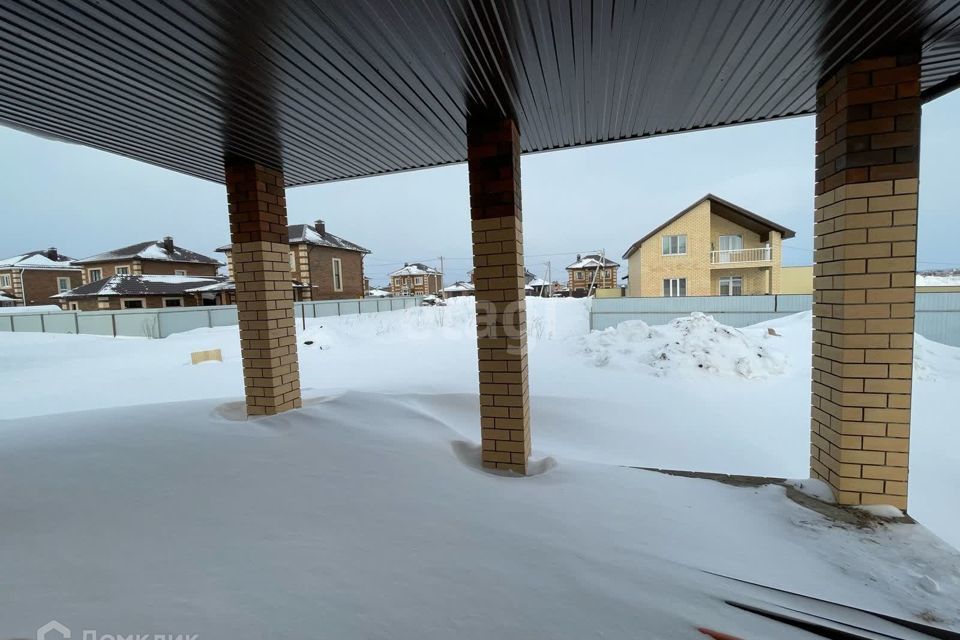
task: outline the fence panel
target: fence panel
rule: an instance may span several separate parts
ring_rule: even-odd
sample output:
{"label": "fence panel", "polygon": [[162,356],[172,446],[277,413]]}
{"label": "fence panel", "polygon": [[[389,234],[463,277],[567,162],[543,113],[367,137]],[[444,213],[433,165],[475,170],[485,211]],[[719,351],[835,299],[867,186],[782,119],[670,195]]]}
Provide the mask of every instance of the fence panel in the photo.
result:
{"label": "fence panel", "polygon": [[228,306],[216,306],[207,308],[212,327],[229,326],[234,326],[239,324],[237,307],[233,304]]}
{"label": "fence panel", "polygon": [[46,333],[74,334],[78,333],[77,316],[77,312],[65,312],[61,313],[48,314],[44,316],[44,329]]}
{"label": "fence panel", "polygon": [[202,308],[187,308],[181,311],[170,311],[157,315],[157,320],[158,324],[157,331],[159,337],[164,338],[174,333],[184,332],[200,328],[208,328],[210,325],[210,318],[206,310]]}
{"label": "fence panel", "polygon": [[[664,298],[630,298],[594,299],[591,306],[590,325],[591,330],[600,330],[615,326],[624,321],[638,319],[651,324],[664,324],[693,311],[700,311],[713,316],[719,321],[734,327],[743,327],[801,312],[810,311],[812,307],[812,295],[779,295],[775,296],[756,296]],[[916,314],[915,329],[918,334],[937,342],[960,347],[960,292],[921,292],[916,294]]]}
{"label": "fence panel", "polygon": [[111,336],[114,335],[112,314],[103,312],[80,312],[77,317],[80,334]]}
{"label": "fence panel", "polygon": [[44,329],[44,322],[41,314],[17,314],[12,316],[13,327],[13,331],[18,332],[42,332]]}
{"label": "fence panel", "polygon": [[[238,324],[238,311],[235,305],[218,306],[131,310],[103,310],[99,311],[13,314],[0,314],[0,332],[45,332],[67,334],[77,333],[90,335],[164,338],[175,333],[210,327],[234,326]],[[422,295],[392,299],[337,300],[296,303],[295,310],[298,320],[304,314],[310,318],[366,313],[412,308],[418,306],[422,300]]]}
{"label": "fence panel", "polygon": [[112,312],[117,336],[156,338],[163,337],[160,333],[159,311],[139,311]]}

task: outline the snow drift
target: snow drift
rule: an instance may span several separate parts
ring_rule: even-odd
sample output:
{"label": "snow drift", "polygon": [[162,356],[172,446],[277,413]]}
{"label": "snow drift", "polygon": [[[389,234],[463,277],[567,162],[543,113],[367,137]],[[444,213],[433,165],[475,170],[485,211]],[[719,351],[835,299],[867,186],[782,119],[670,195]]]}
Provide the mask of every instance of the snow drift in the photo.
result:
{"label": "snow drift", "polygon": [[616,327],[591,333],[581,338],[580,346],[585,356],[597,367],[647,368],[655,375],[660,376],[697,371],[709,374],[730,375],[751,379],[781,375],[786,369],[786,356],[769,342],[777,336],[757,337],[716,321],[713,317],[699,312],[695,312],[662,326],[651,326],[640,320],[626,321]]}

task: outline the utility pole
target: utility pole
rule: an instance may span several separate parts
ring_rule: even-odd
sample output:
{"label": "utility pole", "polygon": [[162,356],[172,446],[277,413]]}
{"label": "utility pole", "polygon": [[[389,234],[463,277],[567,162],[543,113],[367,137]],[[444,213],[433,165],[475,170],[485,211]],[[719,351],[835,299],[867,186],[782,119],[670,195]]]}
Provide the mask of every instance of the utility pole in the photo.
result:
{"label": "utility pole", "polygon": [[604,267],[605,263],[605,249],[601,249],[599,256],[599,264],[595,269],[593,277],[590,286],[589,285],[587,296],[590,296],[594,291],[595,285],[600,272],[600,269]]}
{"label": "utility pole", "polygon": [[440,268],[440,285],[439,287],[441,295],[441,299],[445,300],[446,297],[444,288],[443,287],[443,281],[442,277],[444,272],[444,260],[443,256],[439,256]]}

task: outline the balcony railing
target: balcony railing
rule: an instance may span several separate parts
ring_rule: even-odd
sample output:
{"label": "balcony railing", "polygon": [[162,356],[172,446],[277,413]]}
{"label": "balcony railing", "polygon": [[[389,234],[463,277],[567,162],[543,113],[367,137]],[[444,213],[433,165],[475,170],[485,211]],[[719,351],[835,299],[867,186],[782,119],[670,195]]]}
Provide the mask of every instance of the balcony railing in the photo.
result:
{"label": "balcony railing", "polygon": [[772,260],[772,252],[771,247],[761,247],[757,248],[711,251],[710,260],[711,264],[734,264],[750,262],[768,262]]}

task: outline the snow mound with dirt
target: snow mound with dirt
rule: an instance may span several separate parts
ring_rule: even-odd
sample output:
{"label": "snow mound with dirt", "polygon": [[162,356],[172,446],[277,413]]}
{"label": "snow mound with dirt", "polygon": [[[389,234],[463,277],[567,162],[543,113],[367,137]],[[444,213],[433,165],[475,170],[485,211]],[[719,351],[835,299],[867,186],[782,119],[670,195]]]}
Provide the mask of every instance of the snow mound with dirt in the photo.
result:
{"label": "snow mound with dirt", "polygon": [[757,379],[783,374],[786,370],[786,356],[769,342],[779,338],[760,331],[748,333],[721,323],[698,311],[661,326],[651,326],[640,320],[626,321],[613,328],[591,333],[581,338],[580,345],[583,353],[596,367],[647,368],[655,375],[664,376],[694,372]]}

